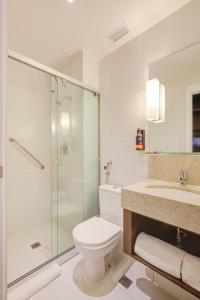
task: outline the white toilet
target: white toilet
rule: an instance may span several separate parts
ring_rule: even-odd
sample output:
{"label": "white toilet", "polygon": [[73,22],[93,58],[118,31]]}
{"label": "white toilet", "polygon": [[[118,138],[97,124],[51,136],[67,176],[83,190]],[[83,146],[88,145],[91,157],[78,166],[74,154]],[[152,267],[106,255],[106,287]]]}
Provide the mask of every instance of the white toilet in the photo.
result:
{"label": "white toilet", "polygon": [[122,234],[122,226],[123,220],[121,204],[121,188],[119,187],[108,185],[99,186],[100,217],[93,217],[81,223],[74,228],[73,232],[73,236],[74,242],[76,247],[84,257],[85,263],[85,271],[84,269],[86,279],[91,282],[97,282],[102,280],[105,276],[107,267],[111,261],[112,253],[115,247],[119,244]]}

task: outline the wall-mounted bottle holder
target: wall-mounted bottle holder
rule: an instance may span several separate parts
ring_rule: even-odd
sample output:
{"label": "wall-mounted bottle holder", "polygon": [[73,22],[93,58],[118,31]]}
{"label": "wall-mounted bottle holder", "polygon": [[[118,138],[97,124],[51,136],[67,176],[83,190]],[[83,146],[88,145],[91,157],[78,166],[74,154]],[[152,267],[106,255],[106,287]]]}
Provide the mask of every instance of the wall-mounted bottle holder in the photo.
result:
{"label": "wall-mounted bottle holder", "polygon": [[136,142],[136,150],[141,151],[141,150],[145,150],[145,130],[139,128],[137,129]]}

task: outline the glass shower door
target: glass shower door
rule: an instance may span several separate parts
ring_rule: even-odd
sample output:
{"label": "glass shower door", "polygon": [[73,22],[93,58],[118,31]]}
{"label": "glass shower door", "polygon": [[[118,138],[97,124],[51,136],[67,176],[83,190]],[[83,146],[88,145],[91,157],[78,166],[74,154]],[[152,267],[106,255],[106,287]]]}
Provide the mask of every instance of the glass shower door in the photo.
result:
{"label": "glass shower door", "polygon": [[82,124],[83,120],[82,111],[83,111],[82,104],[82,88],[76,86],[61,79],[58,79],[58,100],[57,104],[58,116],[57,121],[58,135],[57,139],[58,167],[57,191],[58,189],[58,254],[59,254],[73,247],[72,231],[76,224],[80,223],[83,219],[83,180],[82,182],[83,174],[83,139]]}
{"label": "glass shower door", "polygon": [[58,165],[57,179],[58,203],[58,239],[57,243],[58,247],[58,254],[70,249],[74,246],[73,242],[72,233],[74,227],[88,217],[98,214],[98,196],[99,174],[99,98],[91,92],[87,91],[80,87],[61,79],[58,79],[57,123],[58,132],[57,141]]}
{"label": "glass shower door", "polygon": [[99,95],[88,90],[84,90],[83,93],[83,159],[84,165],[83,167],[84,171],[83,175],[84,203],[84,218],[85,220],[91,217],[99,214],[98,188],[99,188],[100,173],[99,170],[100,169],[99,162],[100,164],[99,155],[100,157],[99,150]]}
{"label": "glass shower door", "polygon": [[99,173],[99,95],[74,84],[26,64],[9,58],[8,67],[7,128],[7,161],[6,165],[7,179],[6,193],[7,201],[7,231],[8,283],[11,284],[61,254],[68,251],[74,247],[72,233],[75,226],[84,220],[98,214],[99,210],[98,199]]}

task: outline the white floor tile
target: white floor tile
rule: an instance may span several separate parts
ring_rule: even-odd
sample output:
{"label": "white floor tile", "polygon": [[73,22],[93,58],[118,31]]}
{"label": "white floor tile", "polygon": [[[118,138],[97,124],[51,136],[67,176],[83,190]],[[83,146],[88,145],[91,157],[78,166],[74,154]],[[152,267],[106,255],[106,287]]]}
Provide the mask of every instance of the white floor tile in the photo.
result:
{"label": "white floor tile", "polygon": [[177,299],[186,300],[198,300],[198,298],[187,292],[185,290],[178,286],[173,283],[160,275],[156,273],[154,275],[154,282],[156,282],[163,290],[170,291],[170,293],[174,295]]}
{"label": "white floor tile", "polygon": [[[9,237],[7,245],[8,253],[8,271],[7,269],[8,277],[8,282],[11,282],[16,279],[33,269],[42,264],[51,258],[51,228],[46,223],[40,226],[35,226],[25,231],[15,235]],[[31,245],[36,242],[40,242],[42,246],[32,250]]]}
{"label": "white floor tile", "polygon": [[73,277],[73,271],[75,266],[82,258],[79,254],[67,262],[62,266],[62,275],[46,287],[31,298],[31,300],[80,300],[88,300],[92,299],[109,300],[174,300],[175,298],[162,289],[157,285],[152,282],[152,271],[151,273],[147,267],[136,261],[126,274],[134,283],[127,289],[119,283],[117,285],[110,293],[104,296],[100,297],[95,297],[89,296],[82,292],[78,288],[74,282]]}
{"label": "white floor tile", "polygon": [[126,290],[123,286],[123,289],[128,295],[134,299],[143,300],[175,300],[176,298],[169,294],[165,291],[163,290],[157,285],[153,283],[153,274],[151,270],[150,270],[145,266],[139,262],[135,262],[126,275],[129,278],[133,281],[133,284],[127,289]]}
{"label": "white floor tile", "polygon": [[114,288],[112,292],[105,296],[96,298],[91,297],[85,294],[78,289],[74,282],[73,277],[73,271],[74,267],[78,261],[82,258],[80,255],[78,255],[66,263],[62,266],[62,275],[53,282],[46,287],[31,298],[31,300],[68,300],[66,299],[73,300],[80,300],[78,299],[85,300],[93,299],[110,300],[130,300],[130,297],[122,290],[120,285],[118,285]]}
{"label": "white floor tile", "polygon": [[[8,265],[7,269],[8,279],[8,283],[13,281],[47,261],[52,258],[52,247],[51,226],[51,222],[47,222],[36,226],[34,226],[21,233],[13,235],[8,238],[7,246],[8,252]],[[73,243],[71,234],[61,228],[58,228],[59,242],[58,246],[56,238],[56,245],[54,245],[57,253],[57,247],[59,251],[63,251],[67,249],[72,247]],[[40,242],[41,246],[33,250],[30,246],[36,242]]]}

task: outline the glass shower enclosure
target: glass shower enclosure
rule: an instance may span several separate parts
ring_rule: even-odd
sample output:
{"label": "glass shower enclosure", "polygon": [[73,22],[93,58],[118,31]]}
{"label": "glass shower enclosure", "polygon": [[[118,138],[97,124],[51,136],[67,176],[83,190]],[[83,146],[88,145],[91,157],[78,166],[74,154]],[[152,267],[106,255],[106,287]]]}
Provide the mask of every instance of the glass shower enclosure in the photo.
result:
{"label": "glass shower enclosure", "polygon": [[34,63],[28,63],[13,57],[8,57],[8,66],[7,109],[6,115],[7,123],[7,185],[6,189],[7,203],[7,229],[8,284],[12,284],[47,262],[66,252],[70,251],[74,246],[72,236],[73,228],[82,221],[99,213],[98,197],[99,175],[99,94],[92,90],[80,85],[75,84],[65,76],[52,70],[47,72],[44,66],[36,67]]}

